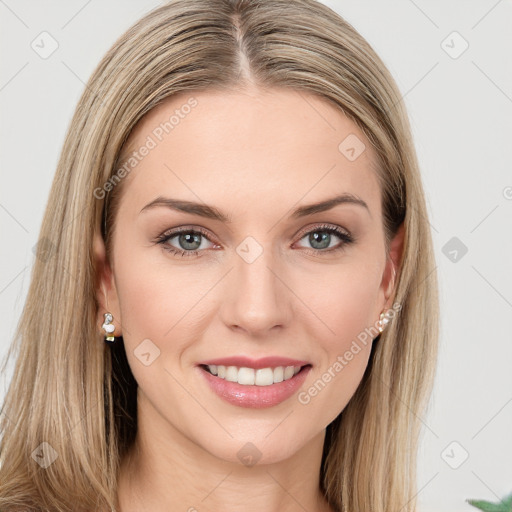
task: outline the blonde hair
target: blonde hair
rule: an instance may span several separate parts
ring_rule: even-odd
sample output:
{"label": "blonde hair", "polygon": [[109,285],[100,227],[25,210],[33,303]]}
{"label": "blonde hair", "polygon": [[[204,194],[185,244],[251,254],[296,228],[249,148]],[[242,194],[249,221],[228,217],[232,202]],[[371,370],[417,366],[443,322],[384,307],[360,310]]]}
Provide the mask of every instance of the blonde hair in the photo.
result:
{"label": "blonde hair", "polygon": [[[34,263],[28,295],[7,358],[18,352],[13,375],[2,409],[0,428],[0,509],[5,512],[13,510],[114,510],[117,505],[117,480],[120,461],[136,435],[136,384],[123,353],[107,348],[97,325],[98,305],[95,297],[97,280],[93,251],[93,234],[100,232],[108,240],[103,224],[112,227],[122,182],[111,190],[107,212],[104,197],[97,192],[117,171],[125,142],[134,126],[145,114],[171,95],[215,88],[231,92],[249,84],[267,88],[285,87],[312,93],[326,99],[359,126],[378,155],[385,237],[388,243],[402,223],[406,231],[394,299],[402,308],[374,345],[364,377],[346,408],[327,428],[321,472],[321,488],[335,510],[355,512],[414,511],[416,507],[416,460],[421,418],[427,407],[435,375],[438,337],[438,310],[437,279],[426,205],[409,123],[397,86],[380,58],[356,30],[336,13],[315,0],[174,0],[149,12],[118,39],[93,72],[80,99],[66,137],[41,227],[40,252]],[[32,452],[45,441],[59,456],[45,469],[36,463]]]}

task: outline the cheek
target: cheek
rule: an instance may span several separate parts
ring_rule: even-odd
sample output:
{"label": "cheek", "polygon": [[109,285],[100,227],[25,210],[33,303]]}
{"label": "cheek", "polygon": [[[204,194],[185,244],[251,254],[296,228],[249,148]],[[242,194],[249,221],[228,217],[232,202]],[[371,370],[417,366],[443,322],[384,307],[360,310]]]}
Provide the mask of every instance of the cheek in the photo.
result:
{"label": "cheek", "polygon": [[156,340],[176,339],[176,332],[180,331],[186,323],[189,327],[193,324],[193,318],[201,308],[199,302],[207,290],[214,285],[215,279],[209,273],[187,265],[180,267],[170,264],[163,258],[156,264],[149,259],[132,253],[123,257],[116,269],[116,284],[119,295],[123,329],[134,343],[137,339],[152,338]]}
{"label": "cheek", "polygon": [[[155,405],[162,399],[160,390],[165,389],[170,393],[164,395],[166,401],[187,400],[182,388],[173,378],[182,363],[182,358],[186,351],[201,335],[200,330],[204,328],[205,307],[211,307],[211,300],[204,296],[207,291],[214,286],[219,277],[194,269],[189,265],[178,266],[170,264],[162,257],[157,261],[153,258],[134,253],[124,253],[116,268],[116,284],[119,296],[124,344],[129,365],[141,391],[151,398],[151,402]],[[160,403],[161,411],[165,410],[165,403]]]}
{"label": "cheek", "polygon": [[[372,347],[372,339],[377,335],[370,330],[378,318],[374,318],[379,294],[380,276],[379,267],[373,262],[360,260],[360,262],[339,266],[330,272],[308,277],[301,292],[308,300],[309,307],[322,322],[314,321],[305,322],[306,328],[310,327],[309,337],[317,343],[319,359],[317,368],[308,380],[304,390],[298,397],[298,401],[307,408],[309,414],[320,419],[324,425],[329,424],[346,406],[355,392],[365,372]],[[313,318],[310,312],[308,318]]]}
{"label": "cheek", "polygon": [[333,317],[335,321],[334,328],[338,338],[342,343],[346,343],[348,339],[352,340],[362,331],[374,323],[378,319],[374,318],[380,281],[376,274],[371,272],[368,268],[356,268],[351,270],[350,274],[345,276],[340,287],[339,295],[337,303],[337,313]]}
{"label": "cheek", "polygon": [[378,307],[379,292],[381,281],[381,277],[379,268],[375,261],[357,260],[351,261],[347,261],[342,264],[320,269],[316,272],[307,272],[295,277],[297,293],[303,299],[309,310],[306,317],[319,320],[309,322],[316,330],[315,337],[323,340],[322,344],[328,352],[342,348],[366,328],[374,324],[378,318],[374,318]]}

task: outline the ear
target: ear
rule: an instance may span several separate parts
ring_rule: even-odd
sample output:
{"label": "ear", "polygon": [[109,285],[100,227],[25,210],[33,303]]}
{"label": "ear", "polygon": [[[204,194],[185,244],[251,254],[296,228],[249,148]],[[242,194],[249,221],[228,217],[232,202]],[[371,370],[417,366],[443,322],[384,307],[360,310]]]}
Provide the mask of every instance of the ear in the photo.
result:
{"label": "ear", "polygon": [[108,312],[112,313],[115,330],[112,334],[117,337],[122,334],[120,311],[118,297],[114,277],[113,270],[110,264],[107,260],[105,245],[102,237],[100,233],[96,232],[93,238],[93,248],[95,268],[96,270],[95,285],[96,297],[98,305],[97,319],[100,332],[105,333],[101,327],[104,322],[104,314]]}
{"label": "ear", "polygon": [[383,277],[382,286],[384,291],[385,303],[384,309],[391,308],[392,306],[396,288],[396,277],[399,273],[401,260],[402,256],[405,233],[404,223],[402,222],[397,232],[391,241],[386,266]]}

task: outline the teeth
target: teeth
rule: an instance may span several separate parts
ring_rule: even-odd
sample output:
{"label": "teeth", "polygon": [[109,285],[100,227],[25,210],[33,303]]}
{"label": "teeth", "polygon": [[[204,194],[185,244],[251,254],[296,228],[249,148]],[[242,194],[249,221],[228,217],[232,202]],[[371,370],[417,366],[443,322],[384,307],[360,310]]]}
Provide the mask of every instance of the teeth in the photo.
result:
{"label": "teeth", "polygon": [[272,385],[274,383],[273,376],[273,368],[264,368],[262,369],[257,369],[255,372],[255,385],[262,386]]}
{"label": "teeth", "polygon": [[238,380],[238,369],[234,366],[228,366],[226,369],[225,380],[232,382],[237,382]]}
{"label": "teeth", "polygon": [[246,367],[242,367],[217,365],[207,365],[210,373],[231,382],[236,382],[243,385],[249,385],[266,386],[281,382],[290,379],[300,371],[301,366],[292,366],[255,369]]}
{"label": "teeth", "polygon": [[282,382],[284,379],[284,367],[278,367],[274,369],[273,377],[274,383]]}

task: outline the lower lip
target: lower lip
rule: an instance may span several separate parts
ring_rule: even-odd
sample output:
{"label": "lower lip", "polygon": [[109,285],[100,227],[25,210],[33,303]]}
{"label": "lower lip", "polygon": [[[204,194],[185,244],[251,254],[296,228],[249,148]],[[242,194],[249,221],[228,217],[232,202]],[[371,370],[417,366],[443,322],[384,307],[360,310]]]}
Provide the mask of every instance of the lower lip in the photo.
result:
{"label": "lower lip", "polygon": [[206,370],[199,366],[197,367],[206,380],[212,390],[220,397],[230,403],[239,407],[256,408],[265,408],[277,405],[289,398],[298,390],[303,383],[311,367],[309,365],[302,368],[298,373],[288,380],[266,386],[247,385],[243,385],[223,379],[213,375]]}

